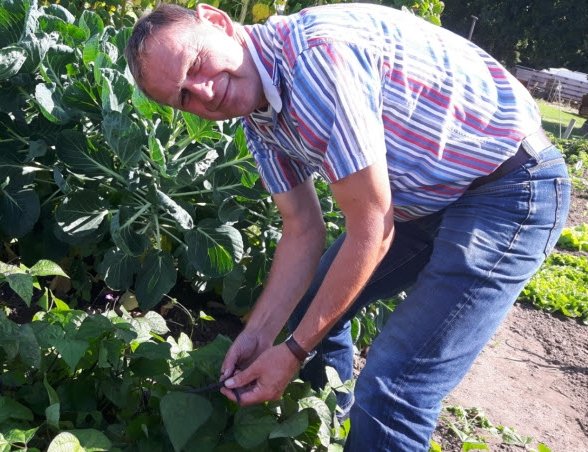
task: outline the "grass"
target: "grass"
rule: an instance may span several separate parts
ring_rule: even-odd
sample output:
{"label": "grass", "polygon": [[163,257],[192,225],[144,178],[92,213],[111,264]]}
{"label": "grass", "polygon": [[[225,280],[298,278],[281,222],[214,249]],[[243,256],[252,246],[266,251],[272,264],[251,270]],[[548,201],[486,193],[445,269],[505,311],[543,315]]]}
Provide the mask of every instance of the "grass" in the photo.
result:
{"label": "grass", "polygon": [[562,137],[571,119],[575,119],[576,123],[571,133],[570,137],[582,138],[586,133],[579,130],[587,119],[577,114],[578,110],[558,104],[546,102],[545,100],[537,100],[538,105],[540,110],[544,129],[559,138]]}

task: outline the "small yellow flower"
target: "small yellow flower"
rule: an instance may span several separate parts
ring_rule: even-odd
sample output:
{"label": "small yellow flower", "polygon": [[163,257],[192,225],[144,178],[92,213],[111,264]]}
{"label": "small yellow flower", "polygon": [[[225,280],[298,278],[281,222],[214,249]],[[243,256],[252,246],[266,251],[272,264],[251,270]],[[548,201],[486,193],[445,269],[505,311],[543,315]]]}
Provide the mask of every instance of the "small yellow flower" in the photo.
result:
{"label": "small yellow flower", "polygon": [[263,21],[269,17],[271,13],[268,5],[263,3],[256,3],[252,8],[252,12],[253,22],[256,23]]}

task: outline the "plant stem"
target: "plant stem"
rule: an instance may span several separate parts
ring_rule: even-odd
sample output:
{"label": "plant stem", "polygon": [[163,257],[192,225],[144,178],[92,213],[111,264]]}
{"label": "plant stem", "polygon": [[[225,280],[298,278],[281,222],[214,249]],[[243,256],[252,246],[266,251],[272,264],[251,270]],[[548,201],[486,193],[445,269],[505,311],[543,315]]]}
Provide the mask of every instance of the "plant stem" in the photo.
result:
{"label": "plant stem", "polygon": [[[186,192],[176,193],[170,194],[171,198],[176,197],[189,196],[205,194],[214,192],[215,190],[216,189],[202,189],[204,190],[199,190],[190,192]],[[217,187],[216,190],[220,191],[236,188],[238,188],[242,186],[242,184],[233,184],[224,186],[220,187]]]}

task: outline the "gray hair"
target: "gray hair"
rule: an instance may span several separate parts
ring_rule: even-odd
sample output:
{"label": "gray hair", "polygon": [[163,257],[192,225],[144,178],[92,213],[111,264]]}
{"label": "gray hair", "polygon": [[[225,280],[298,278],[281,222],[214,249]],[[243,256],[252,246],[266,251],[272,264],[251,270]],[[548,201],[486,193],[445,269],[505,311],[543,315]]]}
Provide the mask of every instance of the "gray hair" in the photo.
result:
{"label": "gray hair", "polygon": [[144,77],[143,58],[146,48],[146,44],[149,38],[155,36],[158,31],[169,26],[177,24],[186,24],[192,21],[200,22],[197,12],[174,4],[159,4],[153,11],[145,15],[138,20],[134,27],[125,49],[125,57],[131,73],[135,79],[139,87],[144,91],[142,84]]}

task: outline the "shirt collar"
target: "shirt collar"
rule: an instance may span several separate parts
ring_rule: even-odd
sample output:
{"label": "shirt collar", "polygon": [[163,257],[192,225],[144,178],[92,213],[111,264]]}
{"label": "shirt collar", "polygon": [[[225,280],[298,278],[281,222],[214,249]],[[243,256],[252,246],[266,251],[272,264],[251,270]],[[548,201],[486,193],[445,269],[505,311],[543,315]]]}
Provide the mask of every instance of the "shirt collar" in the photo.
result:
{"label": "shirt collar", "polygon": [[280,94],[277,88],[273,83],[273,81],[260,59],[254,44],[247,30],[243,35],[248,49],[252,57],[261,79],[264,93],[267,100],[270,105],[278,114],[282,108],[282,102]]}

